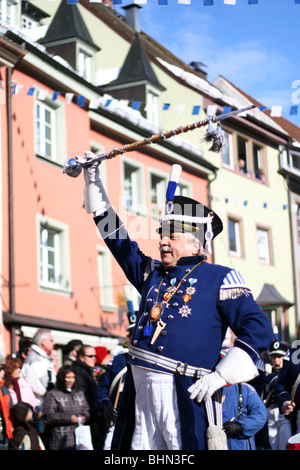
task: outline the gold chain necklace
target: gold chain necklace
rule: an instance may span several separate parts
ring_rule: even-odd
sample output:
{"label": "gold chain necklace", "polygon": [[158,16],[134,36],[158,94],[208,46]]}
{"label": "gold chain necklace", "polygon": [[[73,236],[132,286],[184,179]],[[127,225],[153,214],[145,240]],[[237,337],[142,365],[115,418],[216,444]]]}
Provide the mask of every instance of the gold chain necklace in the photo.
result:
{"label": "gold chain necklace", "polygon": [[164,308],[165,304],[170,301],[173,296],[175,295],[187,276],[190,275],[193,270],[201,264],[202,264],[204,260],[202,260],[198,263],[182,277],[177,286],[173,286],[169,288],[168,289],[164,296],[164,300],[158,303],[158,299],[160,291],[161,286],[164,279],[163,277],[161,281],[160,282],[156,298],[156,302],[154,306],[154,307],[151,308],[150,313],[150,321],[153,322],[157,321],[160,317]]}

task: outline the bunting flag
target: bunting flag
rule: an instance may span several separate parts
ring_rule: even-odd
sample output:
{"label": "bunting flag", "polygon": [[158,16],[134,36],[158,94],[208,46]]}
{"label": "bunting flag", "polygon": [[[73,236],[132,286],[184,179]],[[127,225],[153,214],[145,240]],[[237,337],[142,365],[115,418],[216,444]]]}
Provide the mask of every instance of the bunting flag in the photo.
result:
{"label": "bunting flag", "polygon": [[[117,102],[121,107],[129,107],[134,110],[139,111],[143,103],[145,111],[149,110],[148,106],[145,102],[141,101],[118,100],[108,95],[96,96],[89,101],[83,96],[76,96],[76,102],[80,107],[84,107],[88,103],[88,107],[91,109],[96,109],[101,106],[107,108],[109,108],[112,104]],[[173,111],[181,115],[186,109],[186,105],[179,103],[172,105],[169,103],[162,103],[162,111]],[[51,101],[56,101],[60,96],[64,96],[67,104],[72,103],[75,95],[71,92],[63,93],[58,90],[52,92]],[[271,109],[271,117],[282,117],[282,106],[278,105],[274,105]],[[208,105],[206,112],[207,116],[211,117],[215,116],[218,108],[218,105]],[[41,89],[37,89],[37,95],[39,100],[45,100],[49,95],[48,91]],[[15,84],[12,88],[12,94],[16,95],[20,94],[23,88],[23,84]],[[190,113],[192,115],[199,115],[201,110],[201,106],[196,104],[191,106]],[[299,111],[299,105],[291,105],[289,112],[290,115],[297,115]],[[226,114],[232,111],[232,106],[224,106],[221,114]],[[35,87],[30,87],[27,92],[27,96],[33,96],[35,91]],[[261,105],[256,107],[261,111],[268,109],[266,106]]]}
{"label": "bunting flag", "polygon": [[[237,5],[238,0],[223,0],[224,4],[227,5]],[[166,6],[170,5],[168,0],[157,0],[158,5]],[[206,6],[213,6],[214,4],[214,0],[203,0],[203,5]],[[191,4],[191,0],[177,0],[178,4],[192,5]],[[144,4],[144,5],[148,3],[148,0],[134,0],[132,1],[136,4]],[[248,5],[259,5],[259,0],[248,0]],[[115,5],[122,5],[123,1],[124,0],[112,0],[112,4]],[[79,0],[67,0],[67,3],[71,5],[74,4],[79,4]],[[90,3],[103,3],[103,0],[89,0]],[[300,5],[300,0],[294,0],[294,3]],[[59,1],[57,0],[46,0],[49,1]],[[30,1],[28,0],[23,0],[26,1]]]}
{"label": "bunting flag", "polygon": [[[251,206],[255,208],[255,209],[259,209],[260,207],[264,209],[271,209],[274,211],[282,210],[283,211],[287,211],[288,207],[288,204],[276,202],[269,203],[265,201],[260,202],[257,200],[253,200],[233,199],[228,197],[224,197],[224,200],[225,204],[233,203],[242,205],[243,207],[247,207],[251,208]],[[212,195],[211,194],[210,199],[218,202],[222,202],[224,196],[220,197],[216,196],[218,195]]]}

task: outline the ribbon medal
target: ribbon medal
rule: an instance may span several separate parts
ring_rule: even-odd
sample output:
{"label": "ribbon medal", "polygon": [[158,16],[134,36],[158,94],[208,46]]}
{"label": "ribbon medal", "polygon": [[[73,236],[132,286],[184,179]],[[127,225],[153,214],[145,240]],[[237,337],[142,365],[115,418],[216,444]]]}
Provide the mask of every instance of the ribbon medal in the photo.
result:
{"label": "ribbon medal", "polygon": [[185,289],[185,293],[182,298],[183,298],[184,304],[179,310],[179,315],[180,313],[181,317],[185,317],[187,318],[190,314],[191,316],[191,309],[187,304],[191,298],[192,296],[196,291],[195,287],[192,286],[197,282],[197,279],[193,278],[189,278],[188,280],[190,285]]}

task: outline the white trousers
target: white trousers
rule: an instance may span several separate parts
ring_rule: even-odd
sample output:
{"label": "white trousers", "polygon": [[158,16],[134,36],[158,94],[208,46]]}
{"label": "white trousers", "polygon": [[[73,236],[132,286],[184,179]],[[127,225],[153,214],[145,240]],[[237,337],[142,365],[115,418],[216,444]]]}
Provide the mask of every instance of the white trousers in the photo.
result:
{"label": "white trousers", "polygon": [[173,375],[161,373],[137,366],[132,366],[132,370],[136,394],[135,407],[135,427],[131,447],[134,450],[181,450],[181,442],[180,425],[177,398]]}
{"label": "white trousers", "polygon": [[269,440],[272,450],[285,450],[288,439],[291,437],[292,433],[291,427],[291,423],[284,415],[280,413],[278,406],[268,408],[268,426]]}

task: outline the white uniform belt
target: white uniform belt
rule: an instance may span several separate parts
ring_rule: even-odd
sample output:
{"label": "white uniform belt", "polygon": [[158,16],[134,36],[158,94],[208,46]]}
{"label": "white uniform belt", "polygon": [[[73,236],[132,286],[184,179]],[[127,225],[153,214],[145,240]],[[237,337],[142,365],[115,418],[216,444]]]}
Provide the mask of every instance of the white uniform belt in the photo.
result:
{"label": "white uniform belt", "polygon": [[129,353],[134,360],[136,358],[153,365],[153,366],[162,368],[169,372],[178,373],[178,374],[192,377],[199,378],[204,376],[211,372],[209,369],[206,369],[192,366],[182,362],[166,357],[160,355],[155,353],[143,350],[134,346],[130,345],[129,349]]}

